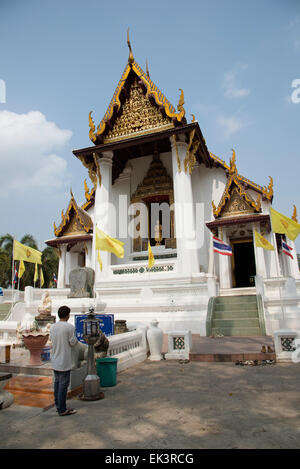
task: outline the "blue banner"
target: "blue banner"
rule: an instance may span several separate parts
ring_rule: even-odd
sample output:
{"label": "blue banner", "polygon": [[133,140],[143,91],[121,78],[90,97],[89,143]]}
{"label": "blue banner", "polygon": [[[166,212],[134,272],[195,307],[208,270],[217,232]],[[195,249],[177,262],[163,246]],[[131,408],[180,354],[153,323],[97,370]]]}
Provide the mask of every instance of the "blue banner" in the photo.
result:
{"label": "blue banner", "polygon": [[[95,317],[100,321],[99,325],[102,332],[108,337],[112,335],[114,335],[114,315],[112,314],[95,314]],[[75,323],[75,333],[77,340],[84,344],[86,344],[86,343],[83,338],[83,322],[88,316],[88,314],[81,314],[79,315],[75,315],[74,321]]]}

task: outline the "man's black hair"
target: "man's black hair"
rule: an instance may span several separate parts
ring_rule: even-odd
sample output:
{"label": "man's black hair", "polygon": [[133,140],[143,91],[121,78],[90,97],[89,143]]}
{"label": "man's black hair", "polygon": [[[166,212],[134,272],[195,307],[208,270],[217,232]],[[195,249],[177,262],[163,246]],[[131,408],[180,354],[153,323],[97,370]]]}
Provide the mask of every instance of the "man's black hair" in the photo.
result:
{"label": "man's black hair", "polygon": [[61,306],[58,310],[58,315],[60,319],[67,318],[65,317],[69,316],[71,310],[70,309],[68,306]]}

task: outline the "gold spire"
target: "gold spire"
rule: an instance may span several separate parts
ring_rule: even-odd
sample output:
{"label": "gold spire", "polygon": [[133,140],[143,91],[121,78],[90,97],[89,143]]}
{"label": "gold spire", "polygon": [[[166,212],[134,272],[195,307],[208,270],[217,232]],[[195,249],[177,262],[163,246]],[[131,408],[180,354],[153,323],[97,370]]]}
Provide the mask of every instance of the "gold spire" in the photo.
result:
{"label": "gold spire", "polygon": [[237,174],[236,160],[236,156],[235,151],[236,150],[232,149],[232,158],[230,160],[230,171],[229,169],[230,174]]}
{"label": "gold spire", "polygon": [[127,37],[127,42],[129,49],[129,55],[128,60],[129,64],[133,64],[134,63],[134,59],[133,55],[130,41],[129,36],[129,28],[128,26]]}
{"label": "gold spire", "polygon": [[297,214],[297,210],[296,205],[293,205],[293,211],[292,220],[293,220],[298,223]]}
{"label": "gold spire", "polygon": [[92,111],[90,111],[89,114],[89,129],[90,127],[89,133],[89,137],[91,141],[95,142],[96,138],[95,133],[95,126],[92,117],[91,118]]}

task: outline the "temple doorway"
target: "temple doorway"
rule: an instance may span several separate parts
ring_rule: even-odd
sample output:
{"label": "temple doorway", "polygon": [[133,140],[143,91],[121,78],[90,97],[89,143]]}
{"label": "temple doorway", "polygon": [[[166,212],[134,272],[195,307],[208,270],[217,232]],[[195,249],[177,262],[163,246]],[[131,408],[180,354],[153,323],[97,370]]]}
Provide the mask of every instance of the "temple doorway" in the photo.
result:
{"label": "temple doorway", "polygon": [[254,251],[253,240],[249,239],[250,240],[240,240],[232,241],[232,248],[233,252],[232,261],[233,283],[233,287],[237,288],[246,287],[251,287],[255,286],[255,279],[256,271],[255,256]]}

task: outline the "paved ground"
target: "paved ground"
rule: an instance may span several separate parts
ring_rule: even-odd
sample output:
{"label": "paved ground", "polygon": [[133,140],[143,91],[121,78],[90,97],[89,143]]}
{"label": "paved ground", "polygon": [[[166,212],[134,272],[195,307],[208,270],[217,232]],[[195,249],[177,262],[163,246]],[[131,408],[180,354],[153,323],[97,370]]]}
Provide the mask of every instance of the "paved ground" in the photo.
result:
{"label": "paved ground", "polygon": [[0,411],[0,449],[35,448],[47,449],[60,448],[150,449],[241,448],[300,448],[300,364],[278,364],[261,367],[237,366],[233,363],[211,363],[191,362],[183,365],[177,361],[146,362],[119,373],[117,386],[103,389],[105,393],[105,400],[84,403],[75,397],[68,403],[79,411],[75,416],[59,417],[53,408],[45,412],[37,408],[13,405]]}

